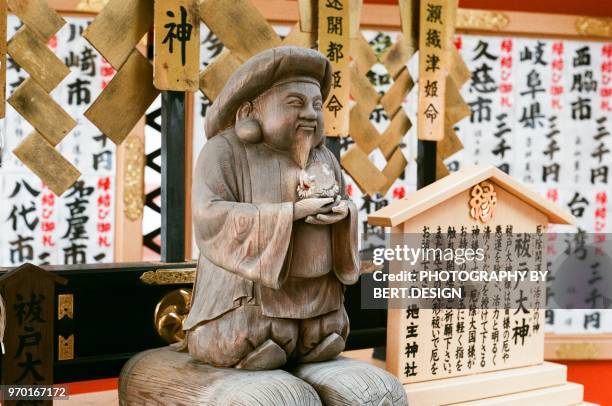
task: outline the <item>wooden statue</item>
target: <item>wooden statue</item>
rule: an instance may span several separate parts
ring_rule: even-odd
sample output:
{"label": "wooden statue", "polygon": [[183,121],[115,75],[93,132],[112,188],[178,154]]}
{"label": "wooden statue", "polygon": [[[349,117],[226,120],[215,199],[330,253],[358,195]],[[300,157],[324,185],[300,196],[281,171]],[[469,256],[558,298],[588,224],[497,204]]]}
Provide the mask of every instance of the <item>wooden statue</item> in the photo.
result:
{"label": "wooden statue", "polygon": [[348,321],[343,304],[344,285],[354,284],[359,276],[357,241],[357,209],[344,192],[344,182],[338,162],[324,144],[322,105],[330,88],[331,74],[329,62],[318,52],[298,47],[280,47],[263,52],[246,62],[230,79],[207,114],[205,126],[208,140],[200,155],[194,175],[193,198],[193,214],[196,239],[200,254],[192,307],[184,325],[189,353],[196,359],[218,367],[235,367],[247,369],[275,369],[294,358],[302,362],[322,361],[335,357],[343,350],[348,331]]}
{"label": "wooden statue", "polygon": [[[120,379],[120,400],[122,405],[147,403],[155,400],[165,404],[257,405],[406,405],[406,395],[400,383],[389,373],[364,362],[337,357],[344,348],[350,325],[343,305],[345,285],[356,284],[360,274],[357,241],[357,208],[347,197],[339,163],[324,144],[322,108],[330,88],[332,75],[329,61],[317,51],[295,47],[279,47],[262,52],[249,60],[234,73],[209,110],[205,124],[208,140],[201,153],[195,170],[192,203],[195,235],[200,254],[190,313],[183,325],[187,335],[177,349],[188,350],[188,354],[163,348],[138,354],[124,367]],[[276,370],[287,363],[286,370]]]}

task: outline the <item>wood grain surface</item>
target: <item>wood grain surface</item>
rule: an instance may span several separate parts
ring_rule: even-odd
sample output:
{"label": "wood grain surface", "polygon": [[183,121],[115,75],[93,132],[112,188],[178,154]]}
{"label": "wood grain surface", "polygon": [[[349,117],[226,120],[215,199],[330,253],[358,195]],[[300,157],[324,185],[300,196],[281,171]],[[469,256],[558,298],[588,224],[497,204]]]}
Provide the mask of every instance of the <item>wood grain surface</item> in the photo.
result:
{"label": "wood grain surface", "polygon": [[43,137],[38,132],[34,132],[27,136],[22,142],[13,152],[16,156],[54,192],[58,196],[60,196],[77,181],[80,176],[80,172],[68,161]]}
{"label": "wood grain surface", "polygon": [[120,404],[128,406],[155,403],[169,405],[204,405],[219,406],[223,405],[266,406],[300,405],[307,406],[322,405],[319,397],[313,388],[301,380],[282,370],[262,371],[217,368],[194,361],[189,354],[176,352],[167,347],[141,353],[132,358],[124,367],[119,378],[119,392]]}
{"label": "wood grain surface", "polygon": [[116,144],[120,144],[127,136],[145,113],[150,104],[155,100],[159,92],[153,85],[152,81],[153,75],[153,68],[150,62],[137,50],[133,49],[128,59],[124,65],[116,74],[105,89],[84,114],[95,125]]}
{"label": "wood grain surface", "polygon": [[23,81],[8,100],[12,107],[24,117],[52,146],[56,146],[76,125],[76,121],[32,78],[29,78]]}
{"label": "wood grain surface", "polygon": [[117,70],[128,60],[134,48],[149,30],[153,21],[153,0],[111,0],[103,9],[85,31],[83,35],[100,54]]}

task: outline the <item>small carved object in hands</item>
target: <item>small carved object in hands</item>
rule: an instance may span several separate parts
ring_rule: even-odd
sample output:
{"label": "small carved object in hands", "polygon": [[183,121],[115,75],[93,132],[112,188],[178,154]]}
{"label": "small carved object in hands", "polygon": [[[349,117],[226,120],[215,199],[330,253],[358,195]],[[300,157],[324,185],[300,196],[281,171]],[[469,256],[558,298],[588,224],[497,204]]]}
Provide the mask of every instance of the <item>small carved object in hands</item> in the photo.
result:
{"label": "small carved object in hands", "polygon": [[328,165],[323,162],[317,161],[309,164],[300,172],[300,183],[297,188],[298,195],[301,199],[313,197],[331,197],[335,200],[338,196],[339,190],[338,183],[336,182],[335,175]]}

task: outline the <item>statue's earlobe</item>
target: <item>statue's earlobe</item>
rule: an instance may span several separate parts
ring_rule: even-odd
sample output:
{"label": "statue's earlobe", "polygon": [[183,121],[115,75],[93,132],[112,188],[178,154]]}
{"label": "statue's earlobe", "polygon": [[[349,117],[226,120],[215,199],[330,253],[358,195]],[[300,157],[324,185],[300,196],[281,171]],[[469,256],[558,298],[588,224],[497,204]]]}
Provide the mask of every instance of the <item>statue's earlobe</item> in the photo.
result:
{"label": "statue's earlobe", "polygon": [[317,143],[315,147],[320,147],[324,145],[325,143],[326,136],[324,135],[323,134],[320,138],[319,142]]}
{"label": "statue's earlobe", "polygon": [[246,102],[241,105],[236,114],[235,132],[240,140],[245,143],[259,143],[262,139],[262,131],[260,123],[252,115],[253,106],[251,102]]}

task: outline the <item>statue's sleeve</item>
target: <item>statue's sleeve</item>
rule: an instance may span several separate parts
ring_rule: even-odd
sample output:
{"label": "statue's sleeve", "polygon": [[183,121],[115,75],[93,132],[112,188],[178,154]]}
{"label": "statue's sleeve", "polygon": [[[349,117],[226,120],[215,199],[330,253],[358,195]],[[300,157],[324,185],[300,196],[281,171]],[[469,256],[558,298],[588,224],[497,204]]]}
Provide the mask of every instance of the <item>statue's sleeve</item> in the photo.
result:
{"label": "statue's sleeve", "polygon": [[239,166],[248,164],[235,161],[233,148],[224,137],[218,135],[207,142],[200,154],[194,175],[192,203],[193,220],[196,242],[202,255],[219,267],[253,281],[275,289],[280,288],[287,276],[287,257],[290,245],[293,220],[293,203],[273,203],[255,204],[240,202],[245,182],[251,181],[244,178]]}
{"label": "statue's sleeve", "polygon": [[347,201],[349,212],[346,218],[332,225],[332,243],[334,271],[338,279],[345,285],[351,285],[357,282],[360,274],[360,264],[358,246],[358,210],[356,206],[346,193],[346,183],[339,164],[331,152],[329,152],[333,165],[336,177],[339,181],[341,199]]}

